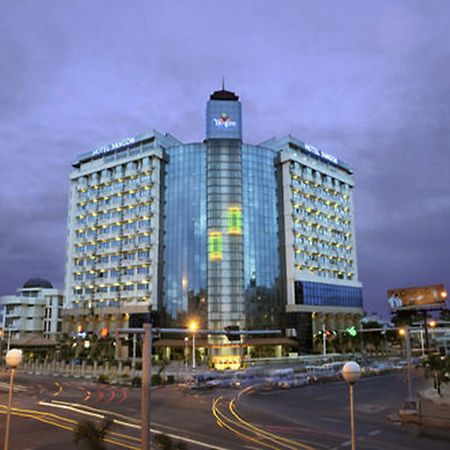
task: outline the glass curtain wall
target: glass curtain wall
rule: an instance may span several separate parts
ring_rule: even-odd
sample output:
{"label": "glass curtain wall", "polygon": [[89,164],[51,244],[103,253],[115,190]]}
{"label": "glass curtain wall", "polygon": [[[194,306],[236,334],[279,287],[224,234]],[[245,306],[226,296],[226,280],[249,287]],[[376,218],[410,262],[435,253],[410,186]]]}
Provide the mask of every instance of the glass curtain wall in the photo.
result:
{"label": "glass curtain wall", "polygon": [[281,298],[279,290],[280,265],[279,258],[279,236],[277,194],[277,182],[275,162],[276,152],[272,150],[260,147],[243,144],[242,149],[243,173],[243,201],[244,271],[246,327],[256,329],[277,326],[282,311]]}
{"label": "glass curtain wall", "polygon": [[241,145],[240,141],[236,139],[214,139],[208,141],[207,164],[208,219],[207,223],[208,235],[208,324],[210,329],[223,330],[225,326],[235,325],[244,326],[243,269],[242,205],[242,178]]}
{"label": "glass curtain wall", "polygon": [[195,317],[202,325],[206,327],[207,315],[206,272],[206,251],[207,247],[206,236],[206,146],[202,144],[188,144],[167,149],[168,161],[166,165],[165,187],[164,222],[163,277],[163,296],[162,315],[163,323],[167,326],[177,325],[186,327],[188,320]]}

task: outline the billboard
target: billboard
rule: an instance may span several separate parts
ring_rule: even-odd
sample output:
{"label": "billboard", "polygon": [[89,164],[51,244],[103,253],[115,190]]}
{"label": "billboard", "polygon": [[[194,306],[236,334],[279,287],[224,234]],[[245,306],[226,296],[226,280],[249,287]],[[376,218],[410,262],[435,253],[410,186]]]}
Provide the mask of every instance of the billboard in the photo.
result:
{"label": "billboard", "polygon": [[444,307],[447,294],[443,284],[439,285],[434,285],[415,287],[396,289],[391,289],[387,291],[388,302],[391,309],[428,309],[436,307]]}

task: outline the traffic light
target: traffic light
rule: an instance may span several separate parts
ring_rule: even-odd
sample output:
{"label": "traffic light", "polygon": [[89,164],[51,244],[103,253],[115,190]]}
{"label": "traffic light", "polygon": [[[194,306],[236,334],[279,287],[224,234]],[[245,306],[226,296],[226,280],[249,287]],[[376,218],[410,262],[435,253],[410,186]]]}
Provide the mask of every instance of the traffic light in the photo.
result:
{"label": "traffic light", "polygon": [[109,329],[107,328],[101,328],[100,332],[100,336],[103,338],[104,338],[108,337],[109,333]]}
{"label": "traffic light", "polygon": [[357,334],[358,333],[356,327],[354,326],[350,326],[352,327],[347,327],[345,330],[350,336],[355,337]]}

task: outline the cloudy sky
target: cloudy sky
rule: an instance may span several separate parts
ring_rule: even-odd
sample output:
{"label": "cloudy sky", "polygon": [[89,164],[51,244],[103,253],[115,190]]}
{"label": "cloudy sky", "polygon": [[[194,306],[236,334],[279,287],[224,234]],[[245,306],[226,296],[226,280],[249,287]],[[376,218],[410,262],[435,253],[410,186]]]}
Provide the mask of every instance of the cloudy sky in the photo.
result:
{"label": "cloudy sky", "polygon": [[184,1],[27,1],[0,2],[0,179],[0,294],[12,293],[30,276],[47,276],[58,288],[63,286],[69,173],[75,156],[103,144],[153,128],[171,133],[186,142],[203,140],[205,101],[225,75],[227,88],[238,92],[243,103],[245,141],[254,143],[290,133],[343,159],[354,168],[357,187],[355,191],[356,223],[360,278],[363,282],[366,309],[384,312],[386,288],[443,282],[450,289],[450,89],[449,74],[450,52],[450,4],[449,0],[331,1],[272,0]]}

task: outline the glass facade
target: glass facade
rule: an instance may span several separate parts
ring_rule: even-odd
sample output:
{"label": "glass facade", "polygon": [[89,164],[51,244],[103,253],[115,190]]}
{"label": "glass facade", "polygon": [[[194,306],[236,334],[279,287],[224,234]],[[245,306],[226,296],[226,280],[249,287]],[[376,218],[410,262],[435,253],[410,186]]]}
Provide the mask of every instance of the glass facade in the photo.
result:
{"label": "glass facade", "polygon": [[[311,320],[324,320],[322,306],[339,315],[343,306],[356,318],[362,311],[362,293],[357,271],[353,210],[353,179],[351,170],[336,158],[291,136],[270,139],[258,145],[243,144],[242,113],[238,95],[223,89],[213,93],[206,105],[205,141],[186,145],[170,135],[152,131],[105,146],[80,156],[74,165],[69,212],[69,252],[66,270],[66,296],[68,305],[81,316],[86,308],[101,316],[104,327],[120,326],[119,321],[134,323],[145,319],[151,309],[161,327],[185,327],[190,319],[197,319],[201,328],[219,330],[229,327],[256,329],[291,327],[296,328],[299,341],[310,343],[307,338],[316,325]],[[208,338],[211,355],[230,356],[219,353],[228,342],[225,336]],[[110,308],[115,308],[121,319],[112,321]],[[91,329],[99,324],[93,320]],[[229,352],[241,352],[237,347]]]}
{"label": "glass facade", "polygon": [[239,220],[242,214],[242,158],[240,141],[236,139],[209,139],[207,145],[207,227],[210,250],[208,257],[208,326],[212,329],[222,329],[227,326],[236,325],[244,327],[243,270],[243,239]]}
{"label": "glass facade", "polygon": [[357,307],[362,308],[362,289],[358,287],[344,286],[312,282],[305,282],[295,281],[295,299],[297,304],[325,306]]}
{"label": "glass facade", "polygon": [[165,325],[176,324],[186,325],[187,315],[198,315],[200,319],[204,320],[206,316],[206,262],[207,258],[206,225],[206,146],[202,144],[188,144],[167,149],[168,160],[165,173],[164,212],[163,226],[164,230],[163,247],[163,290],[162,303],[163,318]]}
{"label": "glass facade", "polygon": [[242,148],[243,172],[243,212],[244,260],[244,277],[246,320],[248,328],[259,328],[272,327],[279,322],[279,316],[282,311],[279,284],[280,279],[279,248],[279,235],[277,193],[277,180],[275,162],[276,152],[266,148],[244,144]]}

